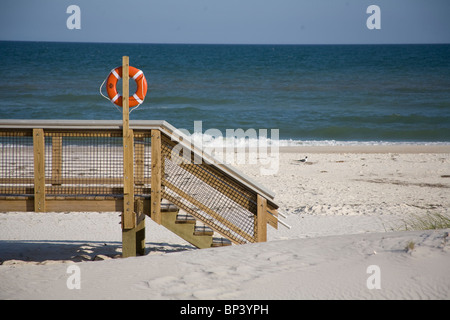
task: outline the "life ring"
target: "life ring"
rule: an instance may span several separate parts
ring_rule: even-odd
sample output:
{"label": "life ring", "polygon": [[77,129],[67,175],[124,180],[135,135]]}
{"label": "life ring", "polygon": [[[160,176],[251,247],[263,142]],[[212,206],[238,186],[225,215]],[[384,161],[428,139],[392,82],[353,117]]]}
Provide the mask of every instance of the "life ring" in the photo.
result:
{"label": "life ring", "polygon": [[[148,88],[146,79],[143,73],[143,71],[129,65],[129,77],[135,81],[137,85],[136,91],[133,95],[129,97],[129,107],[134,107],[142,104],[145,98]],[[121,107],[123,106],[123,97],[119,94],[117,90],[117,86],[118,80],[122,78],[122,67],[117,67],[111,71],[107,79],[107,93],[110,100],[115,104]]]}

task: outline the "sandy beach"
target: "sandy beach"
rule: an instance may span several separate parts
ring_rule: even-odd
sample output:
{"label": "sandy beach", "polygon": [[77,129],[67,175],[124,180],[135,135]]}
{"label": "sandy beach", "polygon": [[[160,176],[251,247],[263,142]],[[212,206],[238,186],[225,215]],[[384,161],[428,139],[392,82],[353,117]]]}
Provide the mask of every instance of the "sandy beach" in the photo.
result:
{"label": "sandy beach", "polygon": [[[276,174],[263,176],[258,165],[240,164],[235,168],[276,193],[275,201],[287,218],[282,220],[292,228],[280,225],[278,230],[268,227],[268,241],[264,243],[198,250],[150,220],[146,219],[147,255],[140,257],[123,259],[113,258],[121,253],[121,233],[119,213],[43,213],[21,212],[0,213],[0,299],[229,299],[235,300],[254,299],[292,300],[303,299],[450,299],[450,229],[426,230],[412,230],[410,223],[416,217],[439,214],[450,216],[450,145],[387,145],[378,146],[280,147],[279,169]],[[71,264],[80,267],[81,289],[68,289],[68,268]],[[305,155],[309,161],[299,162]]]}

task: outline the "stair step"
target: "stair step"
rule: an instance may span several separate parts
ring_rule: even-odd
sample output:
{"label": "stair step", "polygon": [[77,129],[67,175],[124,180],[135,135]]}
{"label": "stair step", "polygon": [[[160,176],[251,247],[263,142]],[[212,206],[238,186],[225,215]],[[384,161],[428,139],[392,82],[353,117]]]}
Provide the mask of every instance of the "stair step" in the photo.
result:
{"label": "stair step", "polygon": [[214,231],[210,228],[207,226],[196,226],[194,230],[194,235],[208,235],[212,236],[214,233]]}
{"label": "stair step", "polygon": [[176,218],[176,222],[174,223],[181,224],[194,224],[196,223],[196,219],[190,215],[184,214],[178,214]]}
{"label": "stair step", "polygon": [[181,212],[179,207],[171,203],[161,203],[161,211],[166,213],[162,215],[162,225],[198,248],[204,248],[228,246],[232,245],[231,241],[225,238],[218,237],[214,237],[214,230],[206,225],[196,225],[197,221],[193,216],[182,211]]}
{"label": "stair step", "polygon": [[164,212],[178,212],[179,210],[179,209],[176,205],[169,203],[161,203],[161,211]]}
{"label": "stair step", "polygon": [[225,238],[213,238],[212,247],[230,246],[232,245],[231,241]]}

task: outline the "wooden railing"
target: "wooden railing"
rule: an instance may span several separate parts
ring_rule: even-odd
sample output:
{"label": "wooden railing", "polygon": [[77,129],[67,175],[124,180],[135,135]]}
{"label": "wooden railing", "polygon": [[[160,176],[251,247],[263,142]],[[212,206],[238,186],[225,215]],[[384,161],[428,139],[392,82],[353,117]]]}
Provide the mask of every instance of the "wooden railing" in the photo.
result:
{"label": "wooden railing", "polygon": [[[161,223],[161,200],[166,199],[236,244],[265,241],[267,224],[276,228],[278,224],[277,213],[278,206],[273,202],[273,194],[241,173],[203,153],[190,143],[187,137],[180,139],[179,135],[174,135],[176,129],[164,121],[130,121],[130,133],[133,145],[131,159],[124,159],[122,122],[108,121],[0,120],[0,212],[11,211],[60,211],[64,212],[81,211],[122,211],[132,208],[136,214],[127,229],[132,229],[138,226],[143,214],[148,214],[156,223]],[[132,165],[133,181],[131,193],[124,191],[124,165]],[[131,194],[133,198],[124,198],[124,193]]]}

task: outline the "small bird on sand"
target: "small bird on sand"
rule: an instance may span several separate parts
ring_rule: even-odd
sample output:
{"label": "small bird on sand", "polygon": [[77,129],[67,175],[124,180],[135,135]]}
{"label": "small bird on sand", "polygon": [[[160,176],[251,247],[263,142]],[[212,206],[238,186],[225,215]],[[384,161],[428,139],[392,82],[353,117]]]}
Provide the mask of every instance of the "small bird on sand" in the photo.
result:
{"label": "small bird on sand", "polygon": [[308,161],[308,157],[306,155],[304,159],[301,159],[298,161],[303,162],[307,162]]}

